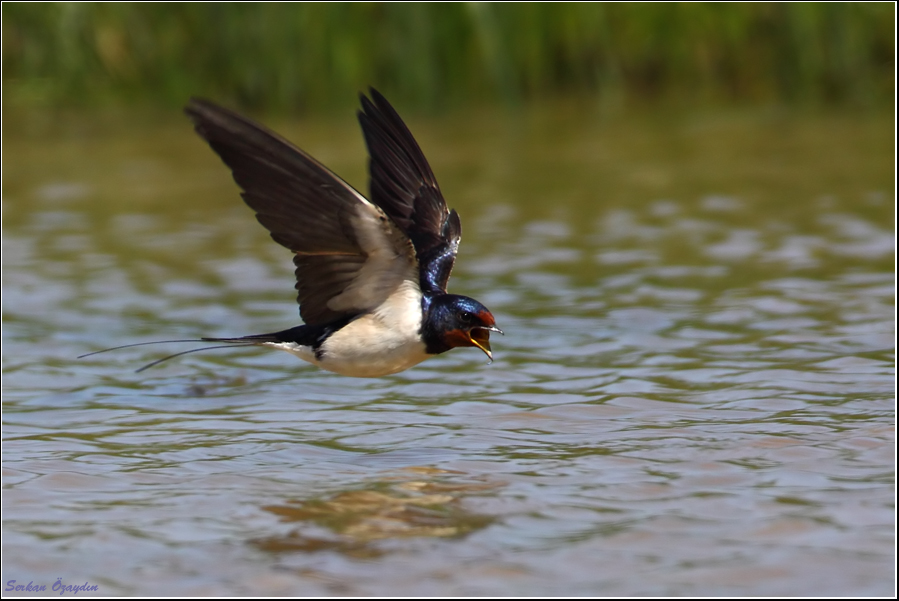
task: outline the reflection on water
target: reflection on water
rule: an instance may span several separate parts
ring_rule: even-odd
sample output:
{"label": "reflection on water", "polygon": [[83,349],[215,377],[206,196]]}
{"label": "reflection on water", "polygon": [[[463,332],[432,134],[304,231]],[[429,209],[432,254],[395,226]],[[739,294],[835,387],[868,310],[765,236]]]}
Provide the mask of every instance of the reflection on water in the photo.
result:
{"label": "reflection on water", "polygon": [[[227,172],[183,120],[116,125],[115,119],[4,119],[3,218],[4,581],[89,581],[106,594],[479,595],[891,595],[894,589],[894,240],[892,118],[873,115],[793,116],[773,111],[603,116],[574,103],[516,113],[479,113],[433,121],[410,119],[447,196],[462,217],[464,235],[450,290],[478,298],[492,309],[507,335],[496,340],[492,366],[475,349],[455,350],[388,379],[356,380],[316,370],[284,353],[243,348],[189,355],[137,375],[134,369],[183,346],[141,347],[75,360],[85,352],[132,342],[273,331],[298,324],[289,254],[272,242],[240,200]],[[333,122],[271,124],[364,189],[364,145],[350,119]]]}
{"label": "reflection on water", "polygon": [[[464,495],[495,489],[498,485],[476,480],[465,482],[458,481],[459,473],[427,467],[407,468],[407,473],[379,483],[371,489],[340,492],[327,499],[296,500],[284,505],[268,506],[262,508],[280,517],[282,521],[300,523],[301,527],[285,536],[264,538],[253,542],[262,550],[272,552],[302,551],[306,552],[332,550],[357,558],[372,558],[382,554],[383,550],[366,543],[383,539],[407,537],[456,537],[487,527],[495,519],[490,516],[473,514],[464,510],[460,501]],[[436,475],[454,475],[454,481],[421,480]],[[310,525],[320,526],[331,533],[312,534]]]}

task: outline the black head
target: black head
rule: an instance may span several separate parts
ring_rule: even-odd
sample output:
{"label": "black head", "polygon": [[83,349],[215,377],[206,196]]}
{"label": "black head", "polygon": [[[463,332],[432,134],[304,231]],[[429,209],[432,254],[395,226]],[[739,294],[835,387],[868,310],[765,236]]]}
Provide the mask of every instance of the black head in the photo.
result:
{"label": "black head", "polygon": [[474,299],[460,295],[442,294],[431,299],[422,326],[422,335],[426,344],[428,353],[438,354],[456,347],[478,347],[492,360],[492,354],[489,339],[490,332],[504,333],[495,324],[495,319],[486,307]]}

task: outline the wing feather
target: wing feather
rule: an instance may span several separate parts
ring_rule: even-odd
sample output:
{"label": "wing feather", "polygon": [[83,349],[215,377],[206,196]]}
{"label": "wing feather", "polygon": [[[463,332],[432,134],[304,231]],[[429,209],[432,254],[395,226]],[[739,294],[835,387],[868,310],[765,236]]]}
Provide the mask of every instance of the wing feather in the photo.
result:
{"label": "wing feather", "polygon": [[444,292],[454,263],[461,235],[461,224],[456,211],[448,209],[432,170],[418,144],[396,111],[378,91],[370,89],[371,99],[361,95],[362,109],[358,115],[369,152],[370,191],[372,202],[382,209],[412,242],[421,269],[420,284],[422,290]]}
{"label": "wing feather", "polygon": [[301,316],[308,325],[322,325],[370,310],[379,305],[406,279],[418,280],[418,268],[410,241],[379,209],[332,172],[294,145],[255,122],[206,100],[192,99],[185,111],[194,122],[196,130],[229,167],[246,203],[256,212],[257,220],[268,230],[275,241],[293,251]]}

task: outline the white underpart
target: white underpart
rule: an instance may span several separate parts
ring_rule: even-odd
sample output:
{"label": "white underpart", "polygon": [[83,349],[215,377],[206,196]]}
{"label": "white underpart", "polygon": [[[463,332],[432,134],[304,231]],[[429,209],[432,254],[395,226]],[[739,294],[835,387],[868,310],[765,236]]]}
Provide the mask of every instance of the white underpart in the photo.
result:
{"label": "white underpart", "polygon": [[363,314],[330,336],[319,348],[318,357],[312,347],[293,343],[264,343],[269,347],[283,350],[324,369],[348,376],[375,377],[397,373],[418,364],[429,357],[420,336],[422,313],[422,294],[418,283],[419,269],[411,243],[375,205],[364,200],[358,205],[357,214],[349,219],[357,241],[367,257],[365,264],[350,284],[339,294],[328,301],[328,307],[339,312],[359,311]]}
{"label": "white underpart", "polygon": [[266,346],[286,351],[321,368],[347,376],[362,377],[377,377],[397,373],[418,364],[431,356],[425,352],[425,346],[420,338],[421,314],[421,294],[415,282],[404,282],[399,289],[375,310],[356,319],[329,337],[319,348],[320,360],[311,347],[290,343],[265,343]]}

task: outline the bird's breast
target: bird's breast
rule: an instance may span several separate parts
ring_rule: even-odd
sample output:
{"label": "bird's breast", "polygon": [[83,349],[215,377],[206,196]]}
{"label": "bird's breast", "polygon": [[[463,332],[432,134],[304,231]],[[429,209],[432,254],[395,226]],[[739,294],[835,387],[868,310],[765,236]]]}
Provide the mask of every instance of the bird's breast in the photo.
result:
{"label": "bird's breast", "polygon": [[417,283],[406,281],[378,307],[354,320],[327,338],[317,350],[315,363],[324,369],[345,375],[360,377],[375,377],[397,373],[415,365],[429,357],[420,335],[422,316],[421,300],[422,296]]}

